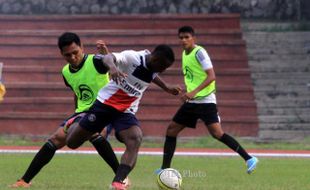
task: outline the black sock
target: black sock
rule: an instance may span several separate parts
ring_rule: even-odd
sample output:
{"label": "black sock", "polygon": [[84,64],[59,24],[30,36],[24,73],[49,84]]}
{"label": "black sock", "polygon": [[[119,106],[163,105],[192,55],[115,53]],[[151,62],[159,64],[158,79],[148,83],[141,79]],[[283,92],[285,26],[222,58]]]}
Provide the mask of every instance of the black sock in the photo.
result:
{"label": "black sock", "polygon": [[170,168],[172,158],[174,154],[176,146],[176,137],[166,136],[164,147],[164,151],[163,160],[161,168],[163,169],[168,168]]}
{"label": "black sock", "polygon": [[109,142],[104,138],[100,135],[96,137],[95,138],[90,140],[90,141],[96,149],[99,154],[112,169],[114,172],[115,173],[116,173],[119,166],[119,163],[117,158]]}
{"label": "black sock", "polygon": [[251,158],[251,157],[242,147],[234,138],[224,133],[222,137],[219,140],[225,144],[230,148],[239,154],[245,161]]}
{"label": "black sock", "polygon": [[127,177],[130,172],[132,168],[128,165],[122,164],[120,164],[117,171],[115,176],[113,180],[113,182],[121,182]]}
{"label": "black sock", "polygon": [[57,148],[50,140],[43,145],[39,151],[35,156],[32,161],[27,170],[22,178],[25,182],[29,183],[33,178],[33,177],[37,175],[40,170],[52,159],[57,149]]}

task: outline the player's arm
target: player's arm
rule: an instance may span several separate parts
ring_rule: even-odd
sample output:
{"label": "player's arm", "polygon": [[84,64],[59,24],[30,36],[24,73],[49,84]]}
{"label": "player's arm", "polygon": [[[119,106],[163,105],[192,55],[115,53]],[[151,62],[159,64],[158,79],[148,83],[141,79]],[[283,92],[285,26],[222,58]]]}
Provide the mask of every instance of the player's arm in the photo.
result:
{"label": "player's arm", "polygon": [[108,65],[103,63],[103,59],[104,55],[100,54],[96,54],[93,58],[93,62],[96,69],[98,73],[103,74],[107,74],[109,70],[109,67],[107,66]]}
{"label": "player's arm", "polygon": [[106,66],[108,65],[103,63],[103,57],[108,54],[110,53],[108,48],[103,40],[99,40],[96,42],[96,46],[99,54],[96,54],[93,58],[93,62],[96,69],[98,73],[102,74],[106,74],[108,72],[109,68],[110,67]]}
{"label": "player's arm", "polygon": [[186,100],[193,99],[196,95],[196,94],[208,86],[211,82],[215,80],[215,73],[213,69],[213,68],[209,69],[205,71],[207,73],[208,77],[196,88],[192,91],[184,94],[181,98],[183,101],[188,101]]}
{"label": "player's arm", "polygon": [[102,40],[98,40],[96,43],[96,45],[97,49],[100,54],[106,55],[110,53],[108,47],[107,47],[105,42]]}
{"label": "player's arm", "polygon": [[104,56],[103,57],[103,64],[107,64],[106,65],[109,69],[110,76],[112,80],[113,80],[118,84],[121,80],[121,79],[126,77],[127,75],[119,70],[116,66],[116,59],[114,55],[110,53]]}
{"label": "player's arm", "polygon": [[165,91],[173,95],[177,95],[181,93],[182,90],[180,86],[178,85],[170,85],[166,83],[163,79],[158,76],[157,76],[151,81],[154,83]]}

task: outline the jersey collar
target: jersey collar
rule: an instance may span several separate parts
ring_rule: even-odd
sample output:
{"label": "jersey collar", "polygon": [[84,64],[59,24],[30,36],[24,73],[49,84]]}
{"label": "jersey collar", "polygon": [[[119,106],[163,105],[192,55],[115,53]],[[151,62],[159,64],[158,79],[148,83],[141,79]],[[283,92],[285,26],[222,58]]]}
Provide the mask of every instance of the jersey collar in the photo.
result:
{"label": "jersey collar", "polygon": [[88,56],[88,54],[85,54],[83,58],[81,63],[79,65],[77,69],[73,69],[70,65],[69,68],[69,69],[71,73],[75,73],[79,71],[83,66]]}

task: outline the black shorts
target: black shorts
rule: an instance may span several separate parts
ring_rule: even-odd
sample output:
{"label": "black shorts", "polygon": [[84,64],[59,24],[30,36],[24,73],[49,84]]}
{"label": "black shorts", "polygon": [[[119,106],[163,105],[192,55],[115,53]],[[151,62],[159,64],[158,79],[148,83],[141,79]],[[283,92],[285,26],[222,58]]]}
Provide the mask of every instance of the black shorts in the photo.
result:
{"label": "black shorts", "polygon": [[217,105],[213,103],[195,104],[197,103],[184,103],[179,109],[173,118],[173,121],[177,123],[185,126],[191,128],[195,128],[196,126],[197,120],[200,119],[207,125],[209,125],[213,123],[217,123],[220,121],[217,109]]}
{"label": "black shorts", "polygon": [[139,126],[139,123],[137,119],[134,114],[121,112],[112,107],[108,105],[106,105],[97,100],[96,101],[87,113],[81,120],[79,123],[81,127],[88,131],[93,132],[101,132],[103,128],[109,124],[111,124],[115,131],[116,132],[127,129],[133,126]]}

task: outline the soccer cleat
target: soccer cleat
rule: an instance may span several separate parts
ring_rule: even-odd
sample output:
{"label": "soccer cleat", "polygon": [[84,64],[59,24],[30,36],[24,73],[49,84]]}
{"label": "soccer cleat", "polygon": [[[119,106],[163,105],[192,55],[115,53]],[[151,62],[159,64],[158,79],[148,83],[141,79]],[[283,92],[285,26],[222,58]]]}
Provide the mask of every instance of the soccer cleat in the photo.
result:
{"label": "soccer cleat", "polygon": [[160,168],[158,169],[157,169],[153,172],[157,175],[164,169]]}
{"label": "soccer cleat", "polygon": [[127,188],[125,184],[121,182],[113,182],[110,186],[110,190],[127,190]]}
{"label": "soccer cleat", "polygon": [[254,171],[259,161],[256,157],[252,157],[252,158],[246,161],[247,169],[247,173],[250,174]]}
{"label": "soccer cleat", "polygon": [[20,179],[18,180],[13,184],[8,186],[11,188],[29,188],[31,185],[31,183],[28,183],[23,180],[24,179]]}

